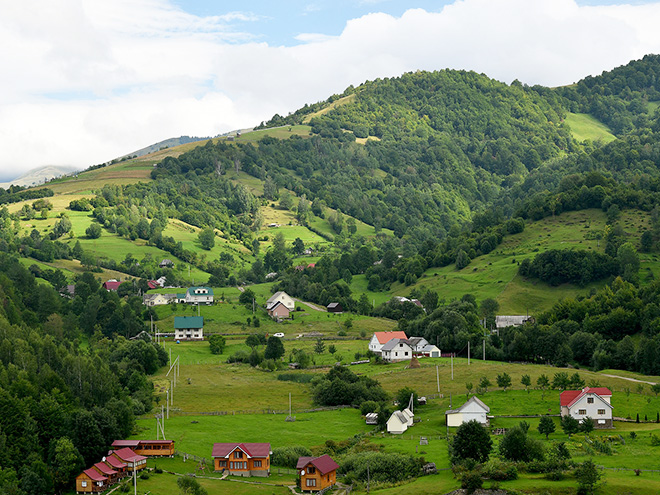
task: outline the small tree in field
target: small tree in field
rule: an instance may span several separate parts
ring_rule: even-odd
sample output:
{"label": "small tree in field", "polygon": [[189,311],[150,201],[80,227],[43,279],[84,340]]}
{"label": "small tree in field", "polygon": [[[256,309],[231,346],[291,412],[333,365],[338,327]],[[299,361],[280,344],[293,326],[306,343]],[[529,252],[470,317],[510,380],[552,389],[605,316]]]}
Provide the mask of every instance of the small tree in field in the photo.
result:
{"label": "small tree in field", "polygon": [[496,378],[497,385],[502,388],[506,393],[506,389],[511,386],[511,377],[505,372],[501,373],[503,374],[498,374]]}
{"label": "small tree in field", "polygon": [[466,459],[472,459],[479,463],[482,463],[487,461],[492,450],[492,441],[487,429],[475,420],[471,420],[460,425],[451,444],[452,463],[456,463]]}
{"label": "small tree in field", "polygon": [[590,459],[578,466],[575,470],[575,475],[580,489],[578,493],[585,493],[590,494],[594,493],[594,489],[602,476],[598,469],[592,460]]}
{"label": "small tree in field", "polygon": [[563,430],[568,436],[570,438],[572,433],[577,433],[579,430],[579,424],[578,420],[569,415],[562,417],[561,422],[561,426]]}
{"label": "small tree in field", "polygon": [[539,423],[538,428],[539,433],[545,434],[547,440],[549,435],[555,431],[556,427],[554,422],[552,418],[548,416],[542,416]]}
{"label": "small tree in field", "polygon": [[580,425],[580,431],[588,435],[593,431],[594,427],[594,420],[587,416],[585,417],[584,417]]}
{"label": "small tree in field", "polygon": [[526,391],[529,393],[529,388],[531,385],[531,380],[530,376],[525,374],[521,378],[521,383],[524,387],[525,386]]}
{"label": "small tree in field", "polygon": [[656,398],[660,392],[660,383],[655,383],[655,384],[651,386],[651,391],[655,394]]}
{"label": "small tree in field", "polygon": [[325,350],[325,345],[321,338],[318,338],[316,344],[314,348],[314,351],[318,354],[322,354]]}
{"label": "small tree in field", "polygon": [[538,387],[541,388],[542,392],[542,398],[544,398],[544,393],[550,384],[549,378],[544,374],[543,374],[538,377],[537,382],[536,382]]}
{"label": "small tree in field", "polygon": [[473,387],[473,385],[471,382],[467,382],[465,385],[466,389],[466,394],[469,398],[469,394],[470,394]]}
{"label": "small tree in field", "polygon": [[485,393],[486,392],[488,391],[488,387],[491,386],[491,383],[489,379],[485,376],[483,377],[482,377],[479,384],[479,388],[483,389]]}

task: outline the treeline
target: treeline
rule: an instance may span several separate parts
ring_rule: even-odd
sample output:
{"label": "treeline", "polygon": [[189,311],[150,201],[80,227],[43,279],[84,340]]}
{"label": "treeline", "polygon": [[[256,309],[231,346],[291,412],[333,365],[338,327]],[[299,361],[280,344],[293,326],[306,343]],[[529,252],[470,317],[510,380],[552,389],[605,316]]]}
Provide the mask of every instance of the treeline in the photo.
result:
{"label": "treeline", "polygon": [[[60,491],[68,487],[80,470],[99,460],[106,452],[112,440],[133,434],[136,416],[150,410],[152,402],[152,385],[146,378],[166,362],[167,357],[162,349],[144,341],[131,341],[109,334],[106,324],[120,332],[141,329],[143,325],[130,304],[120,305],[116,295],[99,289],[99,283],[86,273],[76,284],[76,296],[72,299],[64,298],[51,286],[41,283],[15,259],[3,254],[0,258],[0,296],[5,303],[0,306],[0,437],[2,441],[0,491],[20,495]],[[80,344],[82,339],[89,343],[84,348]]]}
{"label": "treeline", "polygon": [[537,278],[554,286],[564,283],[574,283],[582,285],[618,274],[620,270],[620,266],[617,260],[606,254],[582,250],[558,250],[554,249],[538,254],[532,260],[526,259],[521,262],[518,272],[525,277]]}
{"label": "treeline", "polygon": [[6,190],[0,187],[0,204],[5,204],[14,203],[27,200],[49,197],[53,197],[54,193],[51,189],[46,188],[36,189],[31,188],[27,189],[21,186],[12,185]]}

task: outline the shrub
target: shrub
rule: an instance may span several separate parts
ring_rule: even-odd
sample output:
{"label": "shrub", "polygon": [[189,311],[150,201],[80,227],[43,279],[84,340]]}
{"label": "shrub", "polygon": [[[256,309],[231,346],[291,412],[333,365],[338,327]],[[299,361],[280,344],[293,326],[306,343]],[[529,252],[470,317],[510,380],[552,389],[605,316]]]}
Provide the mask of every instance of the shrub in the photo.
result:
{"label": "shrub", "polygon": [[362,415],[365,415],[369,413],[377,412],[379,408],[379,404],[377,402],[373,401],[366,401],[361,404],[360,409]]}
{"label": "shrub", "polygon": [[475,471],[471,471],[464,474],[461,479],[461,488],[467,489],[468,493],[472,493],[483,486],[483,481],[481,475]]}
{"label": "shrub", "polygon": [[372,482],[384,482],[395,483],[419,475],[420,471],[420,466],[418,461],[413,456],[409,455],[394,453],[374,452],[362,452],[350,455],[344,458],[340,465],[340,472],[356,480],[367,481],[367,465],[369,470],[369,475]]}
{"label": "shrub", "polygon": [[278,447],[273,449],[273,453],[271,459],[271,463],[274,465],[295,469],[299,457],[308,456],[312,456],[312,451],[303,446],[297,445],[299,446]]}
{"label": "shrub", "polygon": [[518,472],[515,464],[510,462],[503,462],[496,459],[492,459],[483,466],[483,472],[484,476],[490,479],[498,481],[503,481],[514,480],[518,478]]}
{"label": "shrub", "polygon": [[290,381],[298,383],[310,383],[315,376],[311,374],[295,373],[281,373],[276,377],[280,381]]}

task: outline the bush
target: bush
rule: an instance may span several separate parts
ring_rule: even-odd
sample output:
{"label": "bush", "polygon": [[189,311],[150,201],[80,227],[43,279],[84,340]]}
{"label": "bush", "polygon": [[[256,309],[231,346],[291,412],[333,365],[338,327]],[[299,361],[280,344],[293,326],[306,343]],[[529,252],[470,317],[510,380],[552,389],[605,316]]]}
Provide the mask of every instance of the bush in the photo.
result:
{"label": "bush", "polygon": [[372,482],[384,482],[395,483],[419,475],[420,471],[420,466],[417,460],[413,456],[409,455],[394,453],[374,452],[362,452],[346,456],[340,466],[340,472],[356,480],[367,481],[367,465],[369,468],[369,475]]}
{"label": "bush", "polygon": [[298,383],[310,383],[315,376],[311,374],[293,373],[281,373],[276,377],[280,381],[290,381]]}
{"label": "bush", "polygon": [[492,459],[483,466],[483,472],[484,476],[490,479],[498,481],[503,481],[514,480],[518,478],[518,472],[515,464],[510,462],[503,462],[496,459]]}
{"label": "bush", "polygon": [[140,475],[140,479],[144,480],[148,480],[150,477],[149,473],[145,471],[143,471]]}
{"label": "bush", "polygon": [[377,402],[373,401],[366,401],[361,404],[360,409],[362,415],[365,415],[369,413],[377,412],[379,408],[379,404]]}
{"label": "bush", "polygon": [[312,456],[312,453],[307,447],[297,445],[299,446],[278,447],[273,449],[273,453],[271,459],[271,464],[283,467],[291,468],[295,469],[299,457],[308,456]]}
{"label": "bush", "polygon": [[477,471],[471,471],[464,474],[461,479],[461,488],[467,489],[468,493],[472,493],[483,486],[483,480],[481,476]]}

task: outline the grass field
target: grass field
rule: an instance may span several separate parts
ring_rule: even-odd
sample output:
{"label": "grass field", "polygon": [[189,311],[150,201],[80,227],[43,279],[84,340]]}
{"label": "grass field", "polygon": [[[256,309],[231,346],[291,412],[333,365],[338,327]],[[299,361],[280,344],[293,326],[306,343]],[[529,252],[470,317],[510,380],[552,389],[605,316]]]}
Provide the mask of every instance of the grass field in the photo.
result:
{"label": "grass field", "polygon": [[575,113],[569,112],[565,120],[569,127],[574,138],[578,141],[583,141],[587,140],[596,141],[600,141],[603,143],[607,143],[616,139],[608,127],[589,114]]}
{"label": "grass field", "polygon": [[307,137],[311,136],[311,127],[307,125],[289,125],[280,127],[271,128],[242,133],[239,137],[236,138],[236,142],[247,143],[255,143],[267,136],[279,139],[287,139],[290,137],[295,135],[303,137]]}

